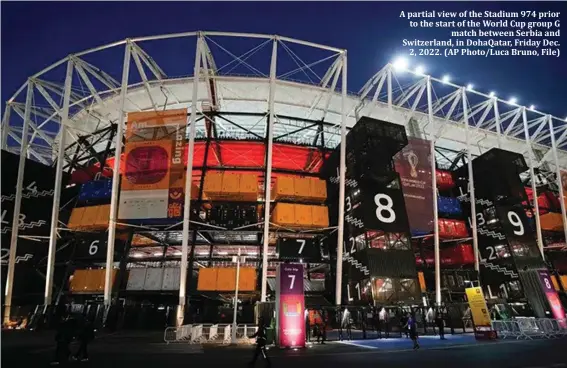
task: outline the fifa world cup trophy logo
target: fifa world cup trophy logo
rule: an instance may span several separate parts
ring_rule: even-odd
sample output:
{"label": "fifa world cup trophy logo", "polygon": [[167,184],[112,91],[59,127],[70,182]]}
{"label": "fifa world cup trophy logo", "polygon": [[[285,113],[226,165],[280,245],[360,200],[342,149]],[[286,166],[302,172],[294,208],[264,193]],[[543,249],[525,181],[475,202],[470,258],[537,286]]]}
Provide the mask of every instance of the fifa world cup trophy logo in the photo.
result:
{"label": "fifa world cup trophy logo", "polygon": [[412,151],[410,152],[405,154],[407,160],[410,165],[411,169],[410,173],[411,177],[415,178],[419,175],[418,174],[416,169],[419,161],[418,156]]}

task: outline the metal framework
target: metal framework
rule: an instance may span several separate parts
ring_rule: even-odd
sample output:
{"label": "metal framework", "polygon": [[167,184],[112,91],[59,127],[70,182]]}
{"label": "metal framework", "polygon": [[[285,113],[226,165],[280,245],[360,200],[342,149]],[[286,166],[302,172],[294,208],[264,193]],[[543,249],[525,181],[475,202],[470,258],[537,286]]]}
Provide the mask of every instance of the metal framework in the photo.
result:
{"label": "metal framework", "polygon": [[[368,116],[404,125],[409,129],[413,123],[419,134],[432,140],[433,159],[452,168],[458,166],[466,154],[471,172],[471,158],[495,146],[525,155],[530,163],[529,178],[535,193],[538,172],[545,172],[559,181],[559,171],[567,168],[567,122],[560,119],[428,76],[397,70],[389,64],[372,76],[357,94],[347,94],[347,50],[274,35],[215,32],[188,32],[128,39],[73,54],[35,74],[8,100],[2,120],[1,148],[21,155],[17,186],[21,189],[25,157],[50,165],[57,165],[56,189],[61,186],[61,173],[98,161],[103,171],[108,153],[119,156],[122,150],[125,120],[127,112],[190,108],[189,150],[193,153],[195,140],[206,137],[208,144],[228,136],[265,141],[267,149],[265,174],[266,196],[270,195],[271,162],[273,142],[285,141],[331,149],[343,142],[348,128],[352,127],[360,116]],[[179,299],[179,316],[184,312],[187,265],[193,263],[194,247],[188,255],[189,233],[193,234],[193,245],[198,231],[191,231],[189,216],[190,202],[186,201],[182,235],[181,285]],[[105,304],[111,303],[110,285],[116,217],[120,160],[114,160],[112,203],[108,244]],[[341,301],[342,251],[344,196],[345,149],[342,143],[341,148],[336,301]],[[50,303],[59,198],[54,203],[46,286],[45,303]],[[266,201],[262,257],[262,300],[266,299],[270,201]],[[11,288],[19,227],[14,225],[11,244],[5,318],[9,315]],[[22,193],[18,190],[14,215],[17,220]],[[172,49],[181,50],[176,61],[172,62],[168,52]],[[439,261],[438,233],[435,237],[436,265]],[[222,161],[218,145],[213,143],[213,153]],[[440,299],[440,282],[436,279],[437,299]],[[474,203],[474,186],[470,187],[471,203]],[[242,40],[237,47],[230,44],[236,38]],[[185,198],[190,198],[191,188],[188,184]],[[163,56],[159,51],[159,47],[167,47]],[[192,159],[186,171],[192,173]],[[537,240],[543,248],[540,232]],[[476,226],[473,215],[473,235]]]}

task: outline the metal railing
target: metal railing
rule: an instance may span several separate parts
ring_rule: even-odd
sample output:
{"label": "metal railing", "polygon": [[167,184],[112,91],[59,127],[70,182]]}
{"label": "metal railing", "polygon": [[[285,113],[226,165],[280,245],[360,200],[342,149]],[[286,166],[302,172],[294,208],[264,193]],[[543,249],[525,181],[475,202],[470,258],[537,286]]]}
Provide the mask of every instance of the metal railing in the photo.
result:
{"label": "metal railing", "polygon": [[496,320],[491,322],[493,330],[497,332],[498,336],[503,339],[509,338],[522,339],[547,338],[553,338],[567,336],[567,320],[563,319],[559,320],[547,318],[528,318],[524,317],[511,320]]}
{"label": "metal railing", "polygon": [[[164,332],[164,342],[168,343],[177,343],[200,344],[206,343],[231,344],[232,324],[191,324],[177,327],[167,327]],[[257,326],[242,324],[237,326],[236,335],[238,344],[249,344],[253,342],[249,337],[257,331]]]}

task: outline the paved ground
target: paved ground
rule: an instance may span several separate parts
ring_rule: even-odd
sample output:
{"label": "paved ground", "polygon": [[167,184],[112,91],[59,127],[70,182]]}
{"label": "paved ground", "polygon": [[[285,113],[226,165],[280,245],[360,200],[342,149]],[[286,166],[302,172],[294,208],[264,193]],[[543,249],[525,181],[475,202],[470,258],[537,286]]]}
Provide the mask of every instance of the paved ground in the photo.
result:
{"label": "paved ground", "polygon": [[[408,367],[415,368],[428,367],[443,368],[447,367],[478,368],[500,367],[505,368],[567,368],[567,339],[527,341],[502,341],[479,343],[468,335],[449,336],[445,342],[433,337],[421,337],[422,350],[411,351],[411,341],[404,339],[374,340],[357,340],[342,342],[331,342],[325,345],[313,345],[309,348],[298,350],[282,350],[273,348],[269,350],[273,368],[315,368],[320,367],[333,368]],[[252,347],[197,347],[184,344],[163,344],[161,333],[122,333],[100,336],[90,347],[91,359],[89,363],[74,363],[69,365],[76,367],[129,367],[144,368],[187,367],[245,367],[252,354]],[[2,368],[47,367],[53,353],[53,334],[22,331],[2,332]]]}

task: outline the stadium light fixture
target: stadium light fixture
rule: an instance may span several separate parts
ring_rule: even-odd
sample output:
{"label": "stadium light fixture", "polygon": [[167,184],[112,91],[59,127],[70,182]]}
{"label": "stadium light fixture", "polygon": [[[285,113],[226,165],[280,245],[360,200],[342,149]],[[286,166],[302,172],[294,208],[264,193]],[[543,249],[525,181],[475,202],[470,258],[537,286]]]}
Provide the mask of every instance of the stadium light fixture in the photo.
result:
{"label": "stadium light fixture", "polygon": [[473,84],[469,83],[467,86],[467,90],[472,90],[473,88]]}
{"label": "stadium light fixture", "polygon": [[418,75],[423,75],[425,73],[425,69],[422,65],[418,65],[415,69],[415,73]]}
{"label": "stadium light fixture", "polygon": [[450,76],[448,75],[446,75],[442,77],[442,82],[445,83],[449,83],[450,80]]}
{"label": "stadium light fixture", "polygon": [[509,104],[516,105],[517,103],[517,98],[513,97],[511,98],[510,98],[508,102]]}
{"label": "stadium light fixture", "polygon": [[496,97],[495,92],[491,91],[489,94],[489,97],[495,97],[495,95]]}
{"label": "stadium light fixture", "polygon": [[533,110],[531,111],[535,110],[535,105],[531,104],[533,105],[530,105],[529,110]]}
{"label": "stadium light fixture", "polygon": [[407,70],[409,64],[407,59],[403,57],[399,57],[395,59],[393,63],[393,66],[396,70],[401,71]]}

